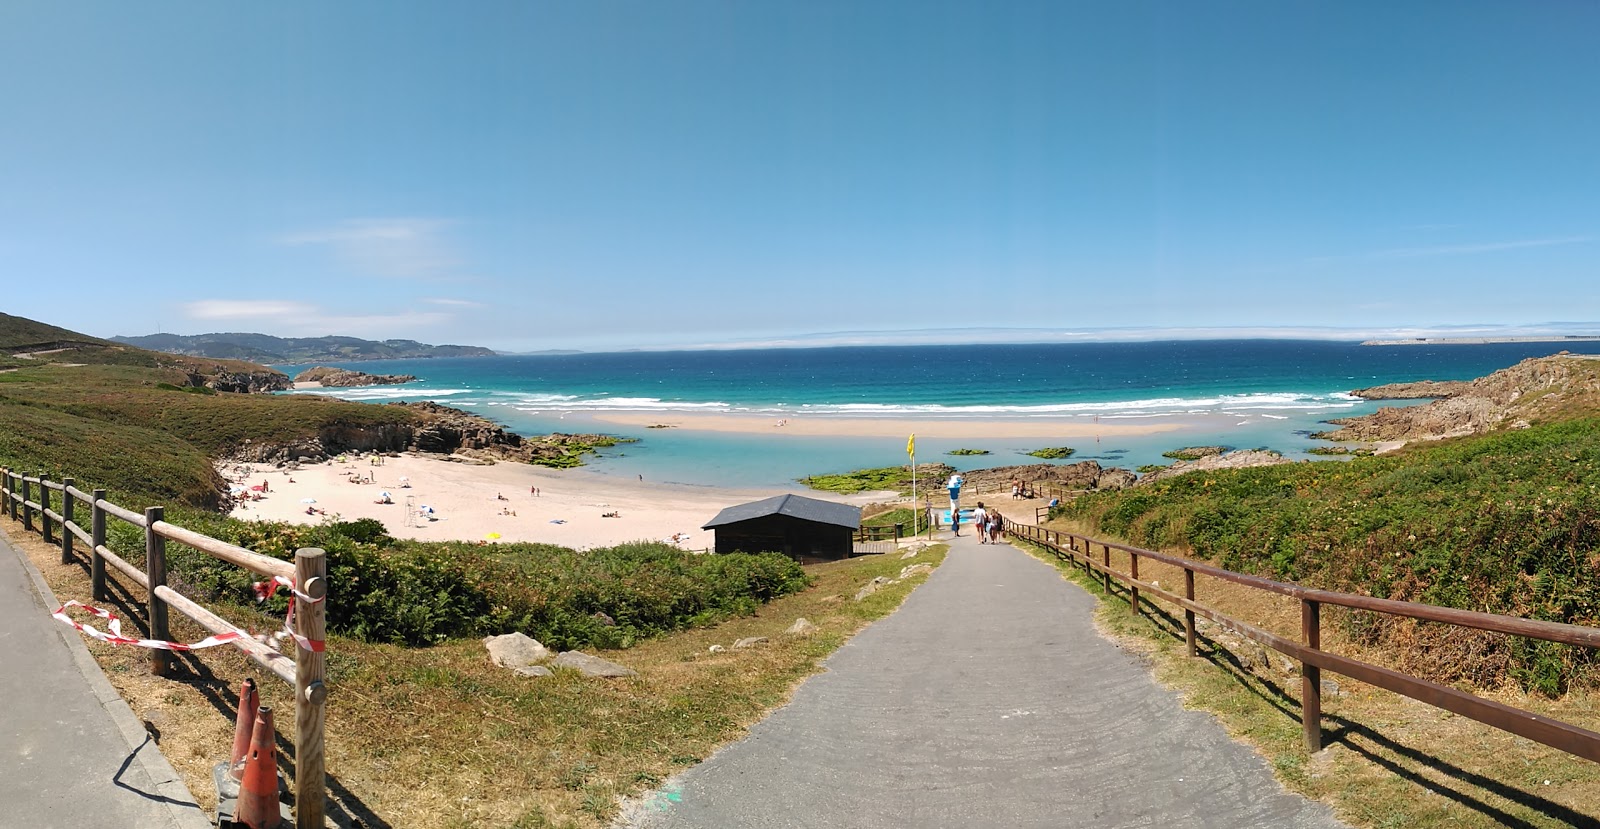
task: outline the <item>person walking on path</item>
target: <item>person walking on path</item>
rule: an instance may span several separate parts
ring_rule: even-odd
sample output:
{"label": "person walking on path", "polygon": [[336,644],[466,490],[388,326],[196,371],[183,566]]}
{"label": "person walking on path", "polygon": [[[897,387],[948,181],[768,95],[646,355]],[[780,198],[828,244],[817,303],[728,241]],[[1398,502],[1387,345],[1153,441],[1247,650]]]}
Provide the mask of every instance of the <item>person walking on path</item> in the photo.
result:
{"label": "person walking on path", "polygon": [[985,508],[984,502],[977,502],[976,508],[973,513],[973,521],[980,543],[983,544],[988,544],[988,514]]}

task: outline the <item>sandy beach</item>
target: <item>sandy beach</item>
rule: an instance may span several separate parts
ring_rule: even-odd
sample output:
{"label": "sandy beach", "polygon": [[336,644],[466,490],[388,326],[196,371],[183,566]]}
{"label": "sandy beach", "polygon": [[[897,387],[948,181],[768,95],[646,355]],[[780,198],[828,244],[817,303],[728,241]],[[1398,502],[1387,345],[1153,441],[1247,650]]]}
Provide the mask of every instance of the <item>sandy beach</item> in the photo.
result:
{"label": "sandy beach", "polygon": [[[706,549],[713,535],[699,528],[725,507],[795,490],[725,488],[653,483],[579,469],[555,470],[508,462],[480,465],[409,453],[398,457],[354,457],[286,470],[267,465],[228,464],[220,471],[253,498],[237,505],[230,515],[245,520],[272,520],[312,525],[331,520],[379,519],[398,538],[426,540],[486,540],[551,543],[574,548],[605,546],[643,539],[674,541],[686,549]],[[821,497],[860,504],[893,496],[843,496],[827,493]],[[386,491],[393,503],[377,503]],[[432,521],[423,511],[424,506],[432,509]]]}
{"label": "sandy beach", "polygon": [[1192,426],[1187,420],[1171,417],[1134,423],[1044,417],[1033,419],[932,419],[769,416],[721,413],[692,413],[606,412],[590,415],[592,420],[603,423],[639,427],[662,426],[703,431],[821,436],[904,437],[914,433],[921,437],[945,438],[1059,438],[1063,439],[1147,435],[1181,430]]}

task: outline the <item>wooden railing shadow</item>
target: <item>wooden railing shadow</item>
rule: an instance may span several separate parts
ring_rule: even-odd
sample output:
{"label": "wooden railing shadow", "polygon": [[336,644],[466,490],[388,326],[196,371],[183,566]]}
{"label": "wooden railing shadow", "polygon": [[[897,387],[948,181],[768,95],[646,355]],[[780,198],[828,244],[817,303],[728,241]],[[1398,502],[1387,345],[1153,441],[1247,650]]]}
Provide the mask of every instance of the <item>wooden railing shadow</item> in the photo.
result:
{"label": "wooden railing shadow", "polygon": [[[238,650],[264,670],[292,687],[295,706],[295,737],[292,743],[279,734],[274,738],[285,750],[276,752],[281,766],[294,757],[294,816],[297,829],[324,829],[327,781],[324,765],[325,677],[324,637],[325,633],[326,559],[322,550],[300,549],[293,563],[264,556],[166,522],[162,507],[149,507],[141,513],[110,503],[103,488],[84,493],[70,477],[58,482],[0,468],[0,513],[21,523],[26,532],[39,532],[45,543],[60,546],[62,563],[83,566],[90,576],[92,601],[111,604],[142,631],[143,644],[130,637],[120,644],[141,644],[149,649],[152,674],[182,682],[184,673],[205,681],[193,683],[228,720],[237,716],[238,696],[229,701],[209,669],[186,646],[170,642],[169,611],[175,609]],[[285,656],[167,585],[166,548],[170,540],[265,577],[264,585],[289,587],[294,640],[300,645],[293,656]],[[107,546],[107,522],[112,518],[142,529],[144,537],[144,569],[134,566]],[[89,508],[90,528],[80,525],[76,509]],[[115,576],[116,573],[146,591],[142,598]],[[59,493],[59,510],[54,508],[52,495]]]}
{"label": "wooden railing shadow", "polygon": [[[1487,792],[1545,816],[1577,826],[1597,826],[1596,819],[1528,789],[1478,774],[1346,717],[1321,712],[1321,667],[1587,759],[1600,760],[1600,734],[1531,712],[1482,699],[1464,692],[1320,650],[1320,603],[1325,603],[1588,647],[1600,646],[1600,629],[1316,590],[1237,573],[1188,559],[1007,520],[1006,530],[1012,537],[1034,545],[1077,568],[1111,599],[1129,601],[1130,611],[1146,618],[1159,632],[1185,642],[1190,656],[1207,660],[1278,712],[1302,723],[1307,749],[1313,753],[1334,742],[1408,781],[1507,826],[1531,828],[1535,825],[1468,791],[1453,787],[1384,756],[1385,751],[1472,789]],[[1225,615],[1194,600],[1194,574],[1198,573],[1302,601],[1302,644]],[[1234,651],[1196,630],[1196,615],[1210,619],[1222,629],[1300,661],[1301,693],[1299,700],[1275,679],[1250,670]],[[1142,557],[1185,570],[1185,595],[1179,596],[1138,578],[1138,562]],[[1129,572],[1118,571],[1111,566],[1112,549],[1128,555]],[[1143,591],[1183,610],[1181,615],[1140,596]]]}

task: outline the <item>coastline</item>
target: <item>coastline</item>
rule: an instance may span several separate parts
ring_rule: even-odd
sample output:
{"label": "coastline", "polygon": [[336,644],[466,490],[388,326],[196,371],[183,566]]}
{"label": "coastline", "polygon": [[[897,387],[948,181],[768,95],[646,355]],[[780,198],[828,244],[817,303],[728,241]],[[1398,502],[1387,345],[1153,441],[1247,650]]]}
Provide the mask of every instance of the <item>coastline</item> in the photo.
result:
{"label": "coastline", "polygon": [[[641,540],[666,541],[694,551],[711,547],[712,534],[699,528],[726,507],[787,492],[807,491],[800,487],[722,487],[652,482],[580,469],[556,470],[510,462],[488,464],[407,453],[398,457],[344,456],[344,461],[333,460],[284,470],[268,464],[226,464],[218,467],[224,477],[261,499],[238,502],[229,514],[236,519],[310,524],[371,518],[382,521],[391,537],[432,541],[537,542],[579,548],[607,546]],[[898,497],[884,492],[847,496],[825,493],[821,496],[858,505]],[[389,492],[393,503],[375,503],[382,492]],[[420,513],[423,505],[433,508],[433,521]],[[350,478],[371,476],[373,483],[352,483]],[[267,490],[259,493],[249,488],[266,482]]]}
{"label": "coastline", "polygon": [[705,432],[836,437],[908,437],[912,434],[932,438],[1083,438],[1144,436],[1190,429],[1198,425],[1193,418],[1165,417],[1159,422],[1128,423],[1059,418],[1018,419],[954,418],[946,419],[897,417],[881,418],[819,416],[780,416],[727,413],[635,412],[579,412],[593,421],[615,425],[647,428],[665,425],[673,428]]}

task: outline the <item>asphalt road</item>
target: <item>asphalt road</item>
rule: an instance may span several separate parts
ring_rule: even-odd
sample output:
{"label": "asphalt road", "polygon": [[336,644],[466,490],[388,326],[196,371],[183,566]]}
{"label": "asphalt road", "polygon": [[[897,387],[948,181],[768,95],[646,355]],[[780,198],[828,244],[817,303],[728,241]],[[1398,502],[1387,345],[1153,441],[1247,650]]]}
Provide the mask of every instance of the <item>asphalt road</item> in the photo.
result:
{"label": "asphalt road", "polygon": [[200,829],[211,825],[135,716],[106,679],[75,631],[51,618],[55,599],[20,552],[0,536],[0,709],[0,750],[8,761],[0,766],[0,827],[36,829]]}
{"label": "asphalt road", "polygon": [[827,671],[806,681],[789,704],[750,730],[748,736],[683,773],[631,808],[618,825],[635,829],[962,827],[1182,827],[1316,829],[1343,827],[1326,808],[1283,790],[1254,750],[1232,741],[1210,715],[1183,709],[1176,696],[1156,685],[1144,664],[1097,634],[1090,620],[1096,600],[1048,566],[1007,545],[983,546],[970,536],[957,539],[946,562],[893,614],[863,631],[826,662]]}

